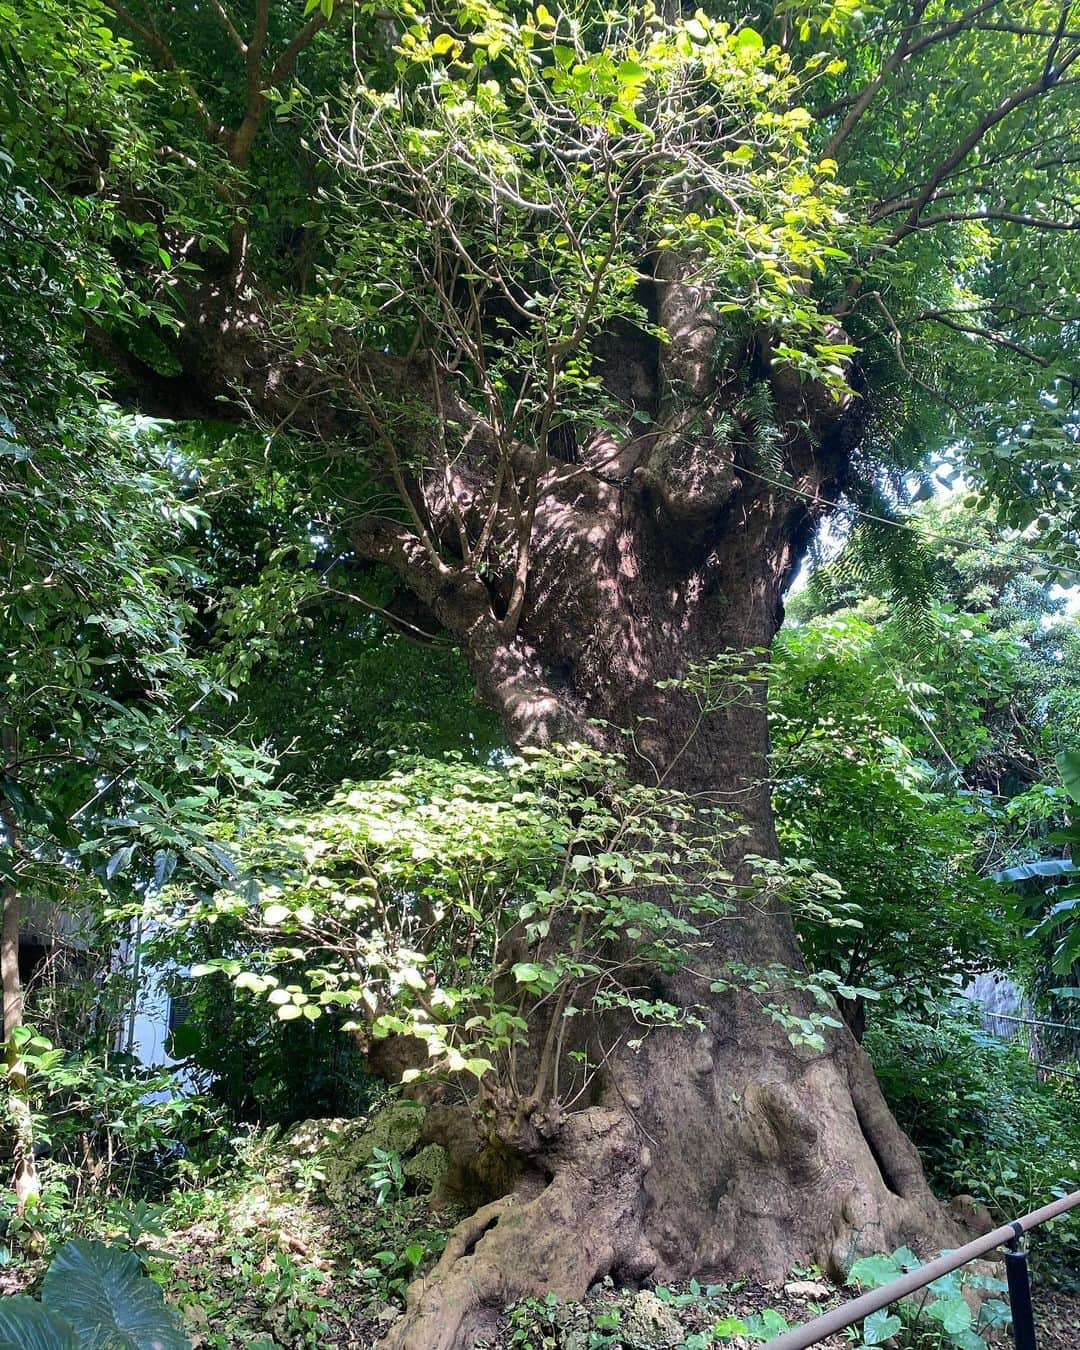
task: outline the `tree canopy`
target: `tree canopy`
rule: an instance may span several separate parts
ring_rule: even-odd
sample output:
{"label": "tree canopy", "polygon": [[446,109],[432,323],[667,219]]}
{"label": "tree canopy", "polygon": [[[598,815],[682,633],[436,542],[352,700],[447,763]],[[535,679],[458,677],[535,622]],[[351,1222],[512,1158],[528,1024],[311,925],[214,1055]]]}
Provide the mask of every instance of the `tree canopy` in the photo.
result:
{"label": "tree canopy", "polygon": [[[106,897],[113,921],[194,905],[195,953],[298,1024],[344,1008],[369,1052],[472,1122],[476,1210],[393,1335],[399,1347],[466,1346],[509,1293],[575,1293],[612,1270],[635,1279],[743,1267],[772,1275],[801,1260],[839,1271],[860,1248],[947,1242],[954,1236],[834,999],[908,1001],[1007,956],[1016,931],[993,870],[1040,863],[1064,798],[1041,785],[1076,738],[1075,640],[1055,619],[1051,583],[1077,578],[1080,25],[1072,5],[1029,0],[780,3],[744,10],[458,3],[226,0],[188,6],[140,0],[2,7],[0,133],[0,467],[7,511],[2,542],[5,1031],[23,1182],[33,1173],[17,943],[22,897],[36,886]],[[816,555],[818,570],[777,640],[792,579]],[[911,512],[944,484],[965,504]]]}

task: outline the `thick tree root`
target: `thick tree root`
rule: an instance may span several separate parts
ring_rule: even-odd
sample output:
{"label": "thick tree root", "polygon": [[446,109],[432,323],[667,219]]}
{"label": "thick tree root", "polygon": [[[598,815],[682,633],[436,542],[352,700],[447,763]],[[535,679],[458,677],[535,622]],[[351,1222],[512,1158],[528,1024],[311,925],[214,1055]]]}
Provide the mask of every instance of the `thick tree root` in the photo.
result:
{"label": "thick tree root", "polygon": [[[699,1277],[720,1280],[742,1275],[779,1279],[797,1262],[813,1262],[832,1275],[842,1275],[857,1256],[906,1244],[924,1252],[959,1243],[960,1235],[927,1187],[917,1153],[888,1112],[867,1057],[846,1032],[838,1032],[825,1054],[794,1050],[757,1020],[739,1027],[734,1045],[730,1021],[719,1035],[654,1034],[634,1061],[623,1061],[607,1103],[566,1117],[543,1161],[544,1171],[526,1171],[513,1193],[484,1206],[455,1230],[436,1270],[409,1290],[406,1312],[386,1341],[387,1350],[471,1350],[479,1336],[492,1331],[503,1306],[519,1298],[553,1293],[561,1298],[581,1298],[596,1279],[608,1274],[629,1282]],[[755,1041],[741,1038],[752,1027]]]}
{"label": "thick tree root", "polygon": [[655,1266],[655,1254],[642,1246],[643,1176],[651,1161],[635,1125],[624,1112],[595,1107],[571,1118],[559,1139],[552,1160],[554,1175],[546,1185],[528,1177],[514,1193],[481,1208],[454,1231],[435,1271],[410,1287],[405,1316],[392,1330],[385,1344],[389,1350],[463,1350],[474,1345],[478,1335],[491,1330],[505,1304],[518,1298],[552,1292],[562,1298],[581,1298],[596,1277],[613,1270],[625,1271],[627,1278],[641,1278]]}

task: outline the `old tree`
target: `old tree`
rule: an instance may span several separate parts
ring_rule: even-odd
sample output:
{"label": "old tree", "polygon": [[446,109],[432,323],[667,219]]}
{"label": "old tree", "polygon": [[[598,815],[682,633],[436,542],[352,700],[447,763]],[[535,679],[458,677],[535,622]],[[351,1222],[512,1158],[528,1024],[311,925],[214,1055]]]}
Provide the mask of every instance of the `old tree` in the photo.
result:
{"label": "old tree", "polygon": [[[762,687],[745,673],[778,631],[784,592],[827,516],[857,508],[874,522],[893,514],[928,463],[947,464],[1049,551],[1068,549],[1076,331],[1080,16],[1055,0],[892,0],[880,7],[794,2],[694,15],[671,7],[432,5],[244,0],[39,4],[11,19],[24,54],[4,58],[11,77],[5,115],[22,136],[22,164],[107,260],[109,287],[79,276],[70,322],[117,400],[158,418],[249,425],[269,490],[303,502],[351,573],[385,567],[398,579],[389,619],[416,635],[449,634],[515,746],[580,742],[625,754],[629,776],[703,812],[685,826],[688,859],[720,803],[731,820],[724,863],[775,858]],[[607,1271],[627,1279],[741,1271],[777,1274],[799,1259],[838,1269],[858,1250],[941,1244],[951,1234],[858,1046],[839,1025],[798,1040],[800,959],[787,906],[747,889],[723,921],[695,926],[693,961],[642,962],[634,977],[668,1024],[630,1038],[627,1002],[587,1000],[590,969],[579,968],[572,1068],[553,1073],[551,1026],[571,1009],[536,982],[545,955],[580,948],[587,911],[530,929],[532,964],[516,962],[537,1061],[529,1092],[482,1072],[482,1126],[509,1179],[458,1229],[435,1276],[413,1291],[398,1343],[415,1348],[469,1345],[487,1310],[528,1291],[577,1295]],[[870,545],[901,580],[910,563],[881,524]],[[643,914],[664,888],[654,867],[638,885]],[[642,937],[624,926],[608,934],[613,951]],[[757,999],[731,973],[757,971]],[[761,1014],[761,971],[775,1012]]]}

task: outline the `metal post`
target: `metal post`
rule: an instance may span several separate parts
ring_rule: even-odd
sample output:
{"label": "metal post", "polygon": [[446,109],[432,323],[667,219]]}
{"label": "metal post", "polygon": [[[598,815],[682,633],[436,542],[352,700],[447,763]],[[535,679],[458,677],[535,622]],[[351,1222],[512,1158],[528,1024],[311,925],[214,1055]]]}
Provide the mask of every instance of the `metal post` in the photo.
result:
{"label": "metal post", "polygon": [[1016,1235],[1008,1243],[1004,1255],[1012,1318],[1013,1334],[1016,1350],[1037,1350],[1027,1258],[1027,1254],[1020,1244],[1020,1236],[1023,1230],[1018,1223],[1015,1227]]}

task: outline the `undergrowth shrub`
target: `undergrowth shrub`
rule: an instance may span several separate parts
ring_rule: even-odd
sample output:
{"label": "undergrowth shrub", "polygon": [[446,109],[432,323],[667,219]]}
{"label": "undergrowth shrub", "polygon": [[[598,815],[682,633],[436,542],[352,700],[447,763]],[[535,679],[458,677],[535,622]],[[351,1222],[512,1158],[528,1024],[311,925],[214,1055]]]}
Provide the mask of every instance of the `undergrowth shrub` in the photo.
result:
{"label": "undergrowth shrub", "polygon": [[[356,1117],[370,1109],[381,1084],[365,1071],[362,1054],[354,1038],[342,1035],[335,1025],[303,1019],[288,1023],[266,1017],[264,1009],[223,981],[190,980],[179,974],[173,978],[176,992],[186,999],[187,1018],[171,1035],[169,1053],[190,1068],[205,1088],[206,1095],[221,1106],[233,1123],[285,1127],[311,1117]],[[187,965],[244,951],[237,925],[225,921],[161,944],[164,959],[176,961],[178,953]]]}
{"label": "undergrowth shrub", "polygon": [[[8,1246],[18,1247],[24,1235],[49,1249],[65,1239],[94,1229],[91,1211],[104,1212],[118,1203],[136,1198],[142,1203],[159,1199],[196,1176],[201,1163],[224,1148],[226,1137],[220,1112],[204,1099],[185,1090],[171,1070],[141,1067],[129,1054],[88,1054],[57,1046],[28,1026],[15,1032],[26,1074],[33,1119],[42,1195],[21,1215],[16,1212],[14,1191],[0,1187],[0,1233]],[[0,1110],[0,1140],[4,1134],[5,1116]]]}
{"label": "undergrowth shrub", "polygon": [[[941,1006],[924,1021],[899,1012],[879,1018],[867,1033],[866,1044],[889,1104],[921,1152],[932,1186],[943,1195],[969,1194],[985,1204],[1003,1221],[1033,1210],[1080,1185],[1080,1095],[1066,1080],[1042,1082],[1024,1051],[984,1033],[972,1011],[952,1003]],[[1080,1288],[1080,1217],[1073,1212],[1034,1232],[1030,1239],[1033,1263],[1042,1278]]]}

